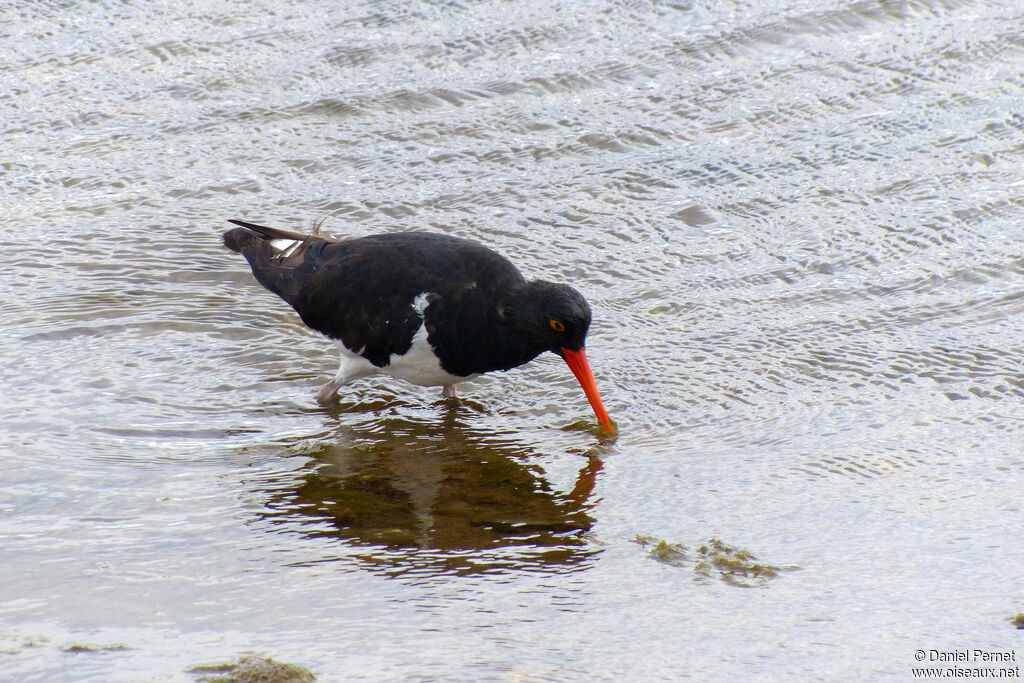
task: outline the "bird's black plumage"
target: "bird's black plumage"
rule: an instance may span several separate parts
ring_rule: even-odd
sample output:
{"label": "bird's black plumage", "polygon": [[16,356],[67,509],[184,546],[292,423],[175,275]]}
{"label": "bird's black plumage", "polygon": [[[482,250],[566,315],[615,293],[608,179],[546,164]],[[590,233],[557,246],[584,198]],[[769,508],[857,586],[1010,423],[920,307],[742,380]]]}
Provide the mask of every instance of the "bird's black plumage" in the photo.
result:
{"label": "bird's black plumage", "polygon": [[[438,233],[390,233],[340,241],[270,228],[240,221],[230,221],[241,226],[224,233],[224,245],[246,257],[258,282],[290,304],[309,327],[339,341],[380,369],[410,350],[414,335],[425,323],[428,341],[443,370],[459,378],[519,366],[547,350],[582,350],[592,315],[585,299],[570,286],[538,281],[528,282],[507,258],[475,242]],[[296,240],[298,245],[281,251],[272,244],[272,240]],[[418,311],[414,305],[418,297],[426,295]]]}

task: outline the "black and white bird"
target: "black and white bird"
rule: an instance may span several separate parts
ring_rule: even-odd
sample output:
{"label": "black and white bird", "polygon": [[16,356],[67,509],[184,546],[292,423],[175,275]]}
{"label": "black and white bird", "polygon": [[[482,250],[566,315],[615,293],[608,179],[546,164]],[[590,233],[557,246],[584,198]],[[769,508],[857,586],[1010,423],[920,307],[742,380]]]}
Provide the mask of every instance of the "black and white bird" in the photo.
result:
{"label": "black and white bird", "polygon": [[246,258],[258,282],[292,306],[306,325],[336,341],[341,358],[336,376],[320,388],[317,398],[322,404],[335,398],[340,387],[356,379],[381,372],[421,386],[441,386],[445,397],[455,397],[455,384],[487,372],[513,369],[550,350],[564,359],[582,387],[604,431],[614,429],[601,400],[584,349],[592,312],[581,294],[567,285],[526,279],[507,258],[473,241],[442,234],[422,232],[390,233],[343,240],[317,234],[309,235],[230,219],[238,227],[223,233],[224,245]]}

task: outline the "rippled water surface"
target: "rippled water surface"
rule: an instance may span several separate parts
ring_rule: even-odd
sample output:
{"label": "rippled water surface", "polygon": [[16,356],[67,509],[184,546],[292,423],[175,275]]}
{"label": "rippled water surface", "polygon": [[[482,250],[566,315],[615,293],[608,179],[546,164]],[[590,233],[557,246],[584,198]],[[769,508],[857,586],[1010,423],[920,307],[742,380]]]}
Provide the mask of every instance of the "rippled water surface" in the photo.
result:
{"label": "rippled water surface", "polygon": [[[190,668],[255,652],[308,667],[324,680],[910,679],[917,649],[1024,650],[1024,635],[1009,620],[1024,609],[1024,9],[1018,1],[680,2],[155,1],[99,2],[0,2],[0,225],[4,250],[0,294],[0,679],[23,681],[194,681]],[[429,229],[480,240],[510,256],[530,276],[575,284],[595,309],[587,351],[619,436],[602,440],[581,390],[556,356],[472,382],[453,406],[429,390],[378,377],[347,388],[339,405],[319,408],[313,394],[335,369],[334,349],[253,280],[243,261],[219,244],[228,217],[300,230],[319,218],[334,235]]]}

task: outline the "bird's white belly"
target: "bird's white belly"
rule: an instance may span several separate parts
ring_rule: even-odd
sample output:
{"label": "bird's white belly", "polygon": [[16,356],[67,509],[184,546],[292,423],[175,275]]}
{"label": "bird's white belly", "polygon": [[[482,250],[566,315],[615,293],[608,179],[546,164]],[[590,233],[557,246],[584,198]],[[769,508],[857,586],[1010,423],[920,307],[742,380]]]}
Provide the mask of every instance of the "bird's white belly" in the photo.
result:
{"label": "bird's white belly", "polygon": [[[450,374],[441,367],[440,362],[429,342],[425,323],[421,321],[421,325],[413,337],[409,350],[404,354],[391,354],[388,365],[378,368],[360,354],[364,349],[356,351],[348,349],[341,340],[337,342],[341,358],[339,369],[334,381],[334,389],[355,379],[378,373],[396,377],[420,386],[445,386],[476,378],[478,374],[463,377]],[[426,308],[429,304],[429,293],[424,292],[414,299],[412,307],[422,319]]]}
{"label": "bird's white belly", "polygon": [[422,324],[414,336],[409,351],[403,355],[395,354],[391,356],[389,365],[379,369],[382,373],[403,379],[411,383],[423,386],[439,386],[448,385],[474,378],[476,375],[465,377],[453,375],[444,370],[427,339],[426,325]]}

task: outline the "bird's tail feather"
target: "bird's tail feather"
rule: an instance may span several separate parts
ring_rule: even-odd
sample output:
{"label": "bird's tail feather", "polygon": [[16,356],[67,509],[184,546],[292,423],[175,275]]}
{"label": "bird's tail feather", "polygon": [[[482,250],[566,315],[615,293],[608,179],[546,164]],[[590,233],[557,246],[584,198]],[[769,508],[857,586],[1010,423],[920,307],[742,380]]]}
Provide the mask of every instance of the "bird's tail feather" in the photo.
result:
{"label": "bird's tail feather", "polygon": [[228,222],[254,232],[262,236],[266,239],[277,240],[307,240],[322,239],[328,242],[339,242],[336,237],[319,233],[320,223],[314,224],[313,233],[304,233],[283,229],[263,226],[245,221],[234,219],[229,219]]}
{"label": "bird's tail feather", "polygon": [[241,226],[224,232],[223,241],[227,248],[243,255],[249,263],[256,278],[264,287],[277,294],[288,303],[292,303],[298,292],[299,284],[295,270],[304,264],[307,247],[322,240],[336,243],[336,239],[316,234],[305,234],[231,219],[230,223]]}

